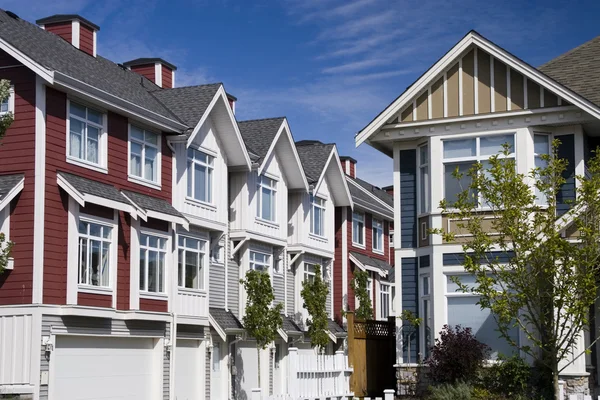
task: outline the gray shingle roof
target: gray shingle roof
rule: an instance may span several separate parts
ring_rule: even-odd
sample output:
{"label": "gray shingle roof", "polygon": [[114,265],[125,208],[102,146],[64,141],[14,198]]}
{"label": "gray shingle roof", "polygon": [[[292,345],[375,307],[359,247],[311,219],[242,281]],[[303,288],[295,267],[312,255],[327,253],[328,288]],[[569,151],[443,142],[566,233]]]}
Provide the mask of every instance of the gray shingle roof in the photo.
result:
{"label": "gray shingle roof", "polygon": [[225,331],[229,329],[242,330],[243,327],[240,321],[229,311],[223,309],[217,308],[210,308],[209,312],[211,316],[220,327]]}
{"label": "gray shingle roof", "polygon": [[253,161],[261,161],[266,155],[279,129],[284,121],[284,117],[280,117],[276,118],[272,118],[256,120],[240,121],[238,123],[243,140],[248,150],[254,157]]}
{"label": "gray shingle roof", "polygon": [[382,260],[377,259],[360,253],[351,251],[350,254],[356,258],[360,262],[365,265],[372,267],[377,268],[385,272],[389,272],[393,267],[388,263]]}
{"label": "gray shingle roof", "polygon": [[142,65],[160,63],[165,65],[172,69],[174,72],[178,68],[174,65],[161,58],[136,58],[138,59],[131,60],[123,63],[123,65],[130,67],[131,66]]}
{"label": "gray shingle roof", "polygon": [[567,87],[596,105],[600,107],[600,36],[591,40],[546,63],[538,68],[542,72],[549,76],[561,84]]}
{"label": "gray shingle roof", "polygon": [[395,267],[393,266],[391,270],[389,270],[387,277],[386,275],[386,280],[391,283],[394,283],[395,281]]}
{"label": "gray shingle roof", "polygon": [[[386,216],[388,219],[393,220],[393,212],[386,208],[377,201],[372,197],[377,197],[372,193],[367,193],[354,185],[353,183],[349,183],[348,186],[350,194],[354,203],[360,207],[375,211],[382,215]],[[351,182],[356,182],[356,180],[348,176],[346,178]]]}
{"label": "gray shingle roof", "polygon": [[356,178],[353,180],[366,190],[371,193],[391,207],[394,207],[393,197],[385,191],[380,188],[373,185],[359,178]]}
{"label": "gray shingle roof", "polygon": [[85,178],[72,174],[64,172],[59,172],[56,174],[64,178],[73,188],[82,193],[97,196],[106,199],[130,205],[130,203],[117,188],[112,185]]}
{"label": "gray shingle roof", "polygon": [[58,71],[64,74],[165,117],[177,121],[176,117],[157,100],[149,91],[160,89],[154,83],[131,71],[125,69],[113,62],[100,56],[94,57],[76,48],[58,36],[24,20],[13,18],[0,9],[0,37],[36,62],[51,70]]}
{"label": "gray shingle roof", "polygon": [[299,327],[293,319],[287,316],[281,314],[283,323],[282,326],[282,330],[288,334],[302,334],[303,330]]}
{"label": "gray shingle roof", "polygon": [[221,83],[216,83],[212,84],[202,85],[197,86],[181,87],[169,89],[157,90],[152,93],[161,103],[169,109],[183,122],[191,128],[195,127],[206,111],[210,103],[214,97],[217,91],[222,85]]}
{"label": "gray shingle roof", "polygon": [[131,191],[127,190],[123,190],[122,193],[134,203],[139,207],[145,210],[153,211],[169,215],[186,218],[170,204],[165,200]]}
{"label": "gray shingle roof", "polygon": [[328,320],[328,330],[336,336],[344,336],[347,332],[336,322],[332,320]]}
{"label": "gray shingle roof", "polygon": [[24,178],[24,174],[14,174],[10,175],[0,175],[0,200],[4,199],[7,194]]}
{"label": "gray shingle roof", "polygon": [[56,14],[51,16],[36,20],[36,24],[42,25],[61,22],[76,20],[83,22],[90,27],[97,31],[101,30],[99,26],[84,18],[79,15],[75,14]]}
{"label": "gray shingle roof", "polygon": [[333,144],[325,144],[319,141],[313,140],[307,140],[296,142],[296,148],[309,184],[317,183],[326,165],[326,163],[335,145]]}

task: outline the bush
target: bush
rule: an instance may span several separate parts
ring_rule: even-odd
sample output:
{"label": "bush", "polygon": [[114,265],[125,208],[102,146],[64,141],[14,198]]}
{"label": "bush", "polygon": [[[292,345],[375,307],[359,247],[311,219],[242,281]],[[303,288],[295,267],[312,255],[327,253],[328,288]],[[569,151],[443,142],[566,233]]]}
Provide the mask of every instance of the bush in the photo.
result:
{"label": "bush", "polygon": [[431,350],[430,356],[425,363],[429,368],[429,377],[433,384],[446,383],[454,383],[461,382],[472,383],[479,379],[481,371],[484,365],[484,361],[488,359],[490,351],[488,346],[480,342],[474,337],[470,328],[463,328],[457,325],[454,329],[445,325],[434,345]]}
{"label": "bush", "polygon": [[483,382],[485,387],[494,393],[502,394],[510,398],[527,395],[530,390],[531,376],[531,368],[523,359],[516,355],[509,358],[505,358],[499,357],[499,362],[486,369]]}
{"label": "bush", "polygon": [[473,387],[463,382],[459,382],[454,384],[448,384],[448,383],[430,387],[429,390],[429,395],[426,399],[433,400],[469,400],[473,399]]}

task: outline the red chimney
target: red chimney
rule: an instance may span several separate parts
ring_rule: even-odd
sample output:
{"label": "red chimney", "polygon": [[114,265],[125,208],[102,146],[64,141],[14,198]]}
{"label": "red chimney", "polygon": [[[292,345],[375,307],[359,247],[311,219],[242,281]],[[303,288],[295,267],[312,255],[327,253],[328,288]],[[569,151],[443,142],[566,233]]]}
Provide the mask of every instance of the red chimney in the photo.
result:
{"label": "red chimney", "polygon": [[227,98],[233,113],[234,114],[235,114],[236,108],[235,108],[237,100],[238,99],[234,96],[228,93],[227,94]]}
{"label": "red chimney", "polygon": [[389,194],[393,196],[394,189],[393,185],[391,185],[380,188]]}
{"label": "red chimney", "polygon": [[123,65],[133,71],[145,77],[159,86],[163,88],[173,88],[175,85],[175,72],[178,68],[176,66],[160,58],[139,58],[137,59],[125,62]]}
{"label": "red chimney", "polygon": [[347,156],[340,156],[340,160],[345,173],[351,177],[356,179],[356,167],[357,161],[351,157]]}
{"label": "red chimney", "polygon": [[59,14],[37,20],[36,23],[42,28],[61,37],[74,46],[90,55],[95,57],[97,53],[97,33],[100,29],[100,27],[80,16],[75,14]]}

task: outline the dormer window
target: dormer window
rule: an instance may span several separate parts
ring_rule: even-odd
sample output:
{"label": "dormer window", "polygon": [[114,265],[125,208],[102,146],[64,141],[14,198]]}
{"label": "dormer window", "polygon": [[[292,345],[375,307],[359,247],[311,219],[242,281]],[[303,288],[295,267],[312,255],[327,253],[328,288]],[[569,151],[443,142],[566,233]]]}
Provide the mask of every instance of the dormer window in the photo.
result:
{"label": "dormer window", "polygon": [[75,102],[70,100],[68,110],[69,110],[67,151],[68,159],[77,163],[87,164],[93,166],[105,168],[105,163],[103,159],[106,153],[106,144],[104,124],[104,114],[101,112]]}
{"label": "dormer window", "polygon": [[135,180],[140,179],[140,180],[156,184],[160,183],[160,134],[148,131],[130,124],[129,143],[129,176]]}
{"label": "dormer window", "polygon": [[263,176],[258,176],[257,199],[257,216],[264,220],[274,222],[276,219],[276,199],[277,181],[273,179]]}
{"label": "dormer window", "polygon": [[192,199],[206,203],[212,204],[213,200],[213,183],[214,161],[214,157],[196,149],[189,148],[187,154],[188,167],[187,168],[187,196]]}
{"label": "dormer window", "polygon": [[320,198],[312,195],[310,199],[311,201],[310,230],[311,234],[319,236],[324,236],[325,234],[324,224],[325,216],[325,199]]}

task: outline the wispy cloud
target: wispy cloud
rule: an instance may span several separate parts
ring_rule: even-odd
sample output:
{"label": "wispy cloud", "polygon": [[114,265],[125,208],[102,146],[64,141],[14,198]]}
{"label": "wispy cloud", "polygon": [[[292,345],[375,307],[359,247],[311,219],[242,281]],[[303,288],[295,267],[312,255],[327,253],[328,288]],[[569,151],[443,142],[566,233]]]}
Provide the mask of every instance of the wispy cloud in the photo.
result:
{"label": "wispy cloud", "polygon": [[350,62],[345,64],[338,65],[333,67],[324,68],[321,72],[328,74],[334,74],[350,72],[367,69],[367,68],[390,64],[391,60],[390,59],[382,58],[378,59],[374,58],[362,60]]}

